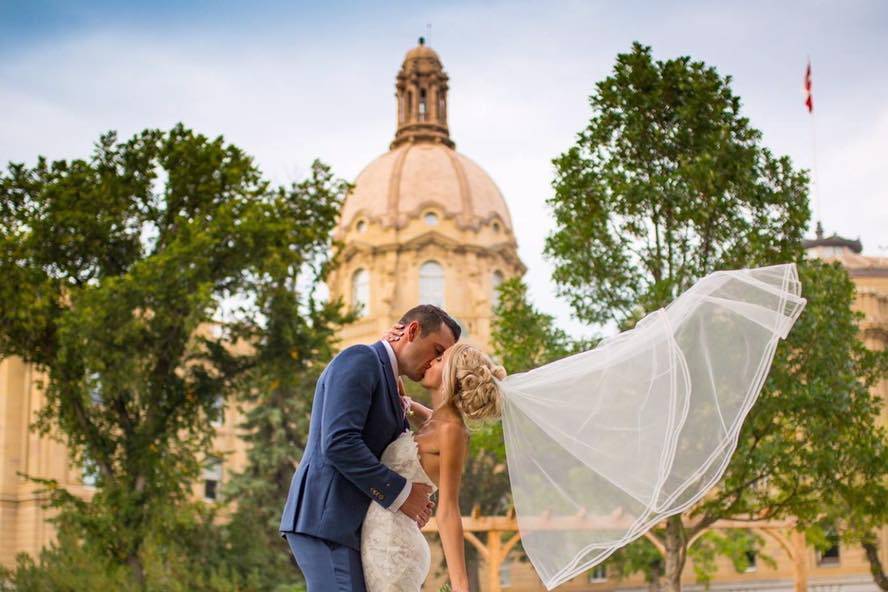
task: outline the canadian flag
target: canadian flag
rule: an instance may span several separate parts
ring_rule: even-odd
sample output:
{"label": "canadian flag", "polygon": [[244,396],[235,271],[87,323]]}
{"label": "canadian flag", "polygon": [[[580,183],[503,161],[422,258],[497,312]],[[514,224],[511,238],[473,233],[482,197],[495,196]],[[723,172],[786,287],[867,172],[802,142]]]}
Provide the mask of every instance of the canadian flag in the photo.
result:
{"label": "canadian flag", "polygon": [[812,77],[812,73],[810,60],[809,59],[807,66],[804,79],[804,85],[805,99],[804,103],[809,113],[813,113]]}

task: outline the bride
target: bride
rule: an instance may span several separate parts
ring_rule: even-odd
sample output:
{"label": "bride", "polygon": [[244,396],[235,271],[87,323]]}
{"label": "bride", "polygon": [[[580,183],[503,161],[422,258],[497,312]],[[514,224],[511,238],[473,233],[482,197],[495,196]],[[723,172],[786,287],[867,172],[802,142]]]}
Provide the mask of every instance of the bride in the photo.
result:
{"label": "bride", "polygon": [[[440,491],[436,518],[453,590],[468,591],[458,498],[461,474],[468,447],[466,420],[502,417],[509,478],[524,552],[549,591],[594,566],[668,517],[688,509],[719,481],[736,447],[741,425],[762,388],[779,339],[785,338],[805,306],[794,263],[760,268],[715,272],[699,280],[667,307],[648,314],[632,329],[602,341],[596,348],[505,379],[505,371],[482,352],[466,344],[454,345],[432,364],[421,383],[432,392],[433,410],[406,399],[418,427],[416,434],[406,431],[384,450],[381,461],[409,480],[432,484]],[[371,503],[362,530],[361,555],[368,592],[418,592],[430,568],[430,549],[414,521]],[[398,339],[397,325],[387,338]]]}
{"label": "bride", "polygon": [[[480,350],[459,342],[432,362],[420,384],[431,392],[433,410],[404,396],[408,416],[416,429],[415,433],[406,431],[386,448],[380,461],[410,481],[430,484],[438,493],[436,520],[453,592],[468,592],[459,497],[460,483],[469,440],[466,420],[484,420],[500,417],[501,397],[496,381],[504,379],[507,373]],[[412,592],[419,591],[430,569],[430,551],[427,541],[414,522],[403,513],[393,513],[376,504],[370,504],[362,529],[361,554],[367,592]],[[396,325],[386,337],[397,342],[402,327]]]}

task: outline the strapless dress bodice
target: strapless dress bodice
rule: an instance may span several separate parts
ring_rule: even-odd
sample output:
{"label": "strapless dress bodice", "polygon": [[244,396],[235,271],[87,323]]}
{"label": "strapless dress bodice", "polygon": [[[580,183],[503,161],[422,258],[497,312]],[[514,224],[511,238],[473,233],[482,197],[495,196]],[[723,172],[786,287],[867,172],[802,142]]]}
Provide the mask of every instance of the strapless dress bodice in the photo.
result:
{"label": "strapless dress bodice", "polygon": [[[376,503],[371,503],[362,526],[361,557],[367,592],[419,592],[430,568],[431,557],[429,545],[416,523],[403,512],[389,510]],[[437,489],[422,467],[413,433],[406,430],[387,446],[380,459],[382,463],[412,483],[424,483],[432,487],[433,491]]]}

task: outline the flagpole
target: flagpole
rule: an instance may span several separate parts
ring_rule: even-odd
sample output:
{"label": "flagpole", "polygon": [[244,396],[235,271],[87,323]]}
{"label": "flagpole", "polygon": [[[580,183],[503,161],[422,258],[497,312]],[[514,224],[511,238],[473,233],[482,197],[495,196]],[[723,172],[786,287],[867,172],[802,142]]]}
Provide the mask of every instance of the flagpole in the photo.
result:
{"label": "flagpole", "polygon": [[816,214],[818,222],[822,222],[820,193],[818,177],[817,152],[816,129],[816,124],[813,112],[811,114],[811,126],[812,150],[813,154],[812,159],[813,163],[812,170],[812,187],[815,199]]}
{"label": "flagpole", "polygon": [[816,130],[816,124],[813,106],[813,101],[811,63],[810,56],[808,56],[808,66],[807,68],[805,88],[807,95],[808,106],[810,117],[811,143],[812,145],[812,160],[811,185],[814,198],[816,214],[816,218],[818,225],[822,222],[820,193],[818,178]]}

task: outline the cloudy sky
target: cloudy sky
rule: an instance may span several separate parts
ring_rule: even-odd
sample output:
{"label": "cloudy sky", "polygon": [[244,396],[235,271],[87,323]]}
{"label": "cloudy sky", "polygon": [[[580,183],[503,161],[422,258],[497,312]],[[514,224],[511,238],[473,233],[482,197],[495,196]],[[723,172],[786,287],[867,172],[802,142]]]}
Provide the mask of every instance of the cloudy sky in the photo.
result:
{"label": "cloudy sky", "polygon": [[167,128],[180,121],[207,135],[221,134],[254,155],[267,176],[281,183],[299,179],[316,156],[331,164],[339,175],[352,180],[364,165],[386,150],[395,125],[394,77],[405,54],[422,34],[439,53],[451,80],[449,125],[458,149],[487,169],[509,202],[534,301],[575,332],[582,333],[550,283],[551,266],[540,255],[551,223],[544,200],[550,195],[551,159],[570,146],[589,116],[587,98],[596,82],[609,74],[616,54],[627,50],[635,40],[651,46],[658,60],[689,54],[732,76],[746,113],[774,153],[789,155],[798,166],[810,168],[814,162],[811,119],[802,106],[801,80],[807,56],[813,61],[820,210],[827,231],[862,239],[865,254],[888,254],[888,2],[873,0],[782,2],[629,1],[541,2],[387,2],[383,3],[175,1],[97,2],[0,0],[0,162],[33,162],[39,153],[53,159],[87,156],[99,134],[112,128],[125,137],[147,127]]}

